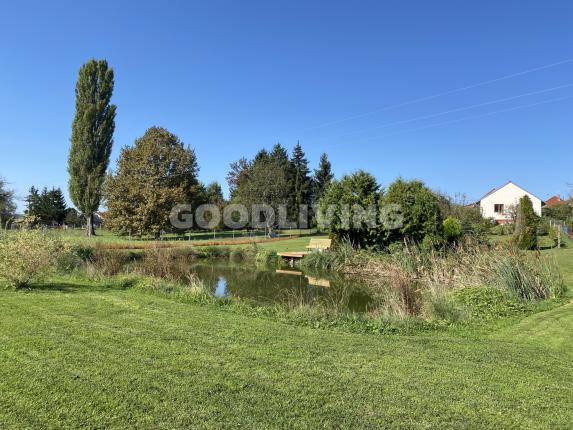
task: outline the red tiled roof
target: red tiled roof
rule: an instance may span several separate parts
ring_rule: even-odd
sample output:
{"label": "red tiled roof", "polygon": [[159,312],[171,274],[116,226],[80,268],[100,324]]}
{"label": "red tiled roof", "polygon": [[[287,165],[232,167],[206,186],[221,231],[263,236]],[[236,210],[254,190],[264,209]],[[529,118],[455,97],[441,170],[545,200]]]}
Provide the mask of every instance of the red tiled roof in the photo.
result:
{"label": "red tiled roof", "polygon": [[546,200],[546,206],[553,206],[564,202],[559,195],[555,195]]}

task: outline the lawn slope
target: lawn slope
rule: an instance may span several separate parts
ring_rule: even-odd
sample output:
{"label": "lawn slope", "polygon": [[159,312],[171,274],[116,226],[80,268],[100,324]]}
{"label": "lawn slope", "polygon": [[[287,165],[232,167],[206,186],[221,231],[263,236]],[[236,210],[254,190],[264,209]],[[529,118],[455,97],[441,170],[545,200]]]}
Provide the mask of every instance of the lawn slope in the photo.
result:
{"label": "lawn slope", "polygon": [[529,317],[517,331],[535,327],[536,342],[523,341],[510,330],[481,339],[447,336],[388,336],[360,335],[308,329],[235,314],[214,307],[185,304],[132,291],[94,289],[85,287],[63,286],[59,289],[0,293],[0,428],[152,428],[421,428],[568,428],[573,420],[573,399],[570,388],[573,384],[572,348],[564,342],[545,344],[543,335],[555,336],[553,325],[543,323],[555,319],[572,327],[571,307]]}

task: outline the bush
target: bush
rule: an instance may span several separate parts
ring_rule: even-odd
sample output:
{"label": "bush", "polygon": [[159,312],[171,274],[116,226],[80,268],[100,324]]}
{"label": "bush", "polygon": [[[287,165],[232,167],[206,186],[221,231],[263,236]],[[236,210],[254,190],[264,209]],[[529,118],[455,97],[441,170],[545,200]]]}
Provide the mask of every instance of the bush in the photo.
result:
{"label": "bush", "polygon": [[58,259],[65,251],[64,244],[51,236],[42,234],[39,230],[23,230],[16,233],[12,232],[7,234],[0,235],[0,279],[4,281],[7,286],[18,288],[26,286],[34,281],[38,281],[46,277],[49,273],[55,269]]}
{"label": "bush", "polygon": [[387,232],[389,242],[406,239],[415,242],[420,243],[428,236],[433,239],[443,237],[443,217],[441,211],[438,197],[422,182],[417,180],[407,181],[402,179],[398,179],[389,186],[382,200],[383,205],[398,205],[401,209],[403,220],[402,226],[398,229],[391,230]]}
{"label": "bush", "polygon": [[255,263],[260,266],[276,266],[278,263],[278,257],[276,251],[269,250],[264,248],[259,248],[255,256]]}
{"label": "bush", "polygon": [[230,248],[221,246],[208,246],[200,249],[200,255],[205,258],[227,258],[230,256],[231,252]]}
{"label": "bush", "polygon": [[447,217],[443,222],[443,228],[444,238],[448,241],[452,242],[458,239],[462,235],[462,230],[461,221],[457,219],[452,217]]}

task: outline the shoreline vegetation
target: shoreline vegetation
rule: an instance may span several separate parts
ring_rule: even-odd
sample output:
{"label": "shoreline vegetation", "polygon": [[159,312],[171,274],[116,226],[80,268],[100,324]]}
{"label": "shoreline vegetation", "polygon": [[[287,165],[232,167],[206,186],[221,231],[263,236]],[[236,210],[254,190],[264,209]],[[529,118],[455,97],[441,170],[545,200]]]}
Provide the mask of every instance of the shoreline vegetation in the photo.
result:
{"label": "shoreline vegetation", "polygon": [[[413,333],[455,327],[482,326],[496,320],[521,317],[566,303],[566,284],[553,256],[520,251],[508,244],[486,244],[468,240],[460,244],[437,249],[408,244],[397,245],[387,252],[357,251],[344,242],[333,250],[308,254],[301,263],[302,269],[316,276],[326,273],[338,276],[360,278],[373,302],[365,312],[351,312],[332,301],[307,303],[295,295],[280,303],[264,304],[233,297],[215,297],[189,264],[198,260],[230,262],[261,270],[273,270],[281,266],[275,248],[287,242],[287,238],[267,243],[253,243],[247,247],[208,246],[166,248],[161,245],[144,249],[119,250],[66,242],[52,234],[35,231],[24,231],[3,239],[4,283],[20,289],[63,282],[73,282],[140,291],[188,303],[215,306],[245,315],[266,317],[291,324],[319,328],[332,328],[361,333]],[[14,275],[11,280],[6,277],[11,271]]]}

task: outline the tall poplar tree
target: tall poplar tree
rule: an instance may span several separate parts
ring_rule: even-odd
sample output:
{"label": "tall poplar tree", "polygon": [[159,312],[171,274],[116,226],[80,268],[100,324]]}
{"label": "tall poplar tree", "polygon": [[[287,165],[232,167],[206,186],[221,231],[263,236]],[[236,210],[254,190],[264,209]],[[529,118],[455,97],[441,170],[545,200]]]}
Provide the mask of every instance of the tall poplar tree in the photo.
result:
{"label": "tall poplar tree", "polygon": [[92,60],[83,65],[80,69],[75,91],[76,97],[76,112],[72,127],[71,145],[68,163],[70,197],[75,206],[82,212],[88,222],[86,232],[88,236],[94,235],[93,222],[93,214],[98,210],[102,196],[102,187],[104,182],[112,148],[115,123],[116,106],[111,103],[114,84],[114,76],[113,69],[109,68],[106,60]]}

